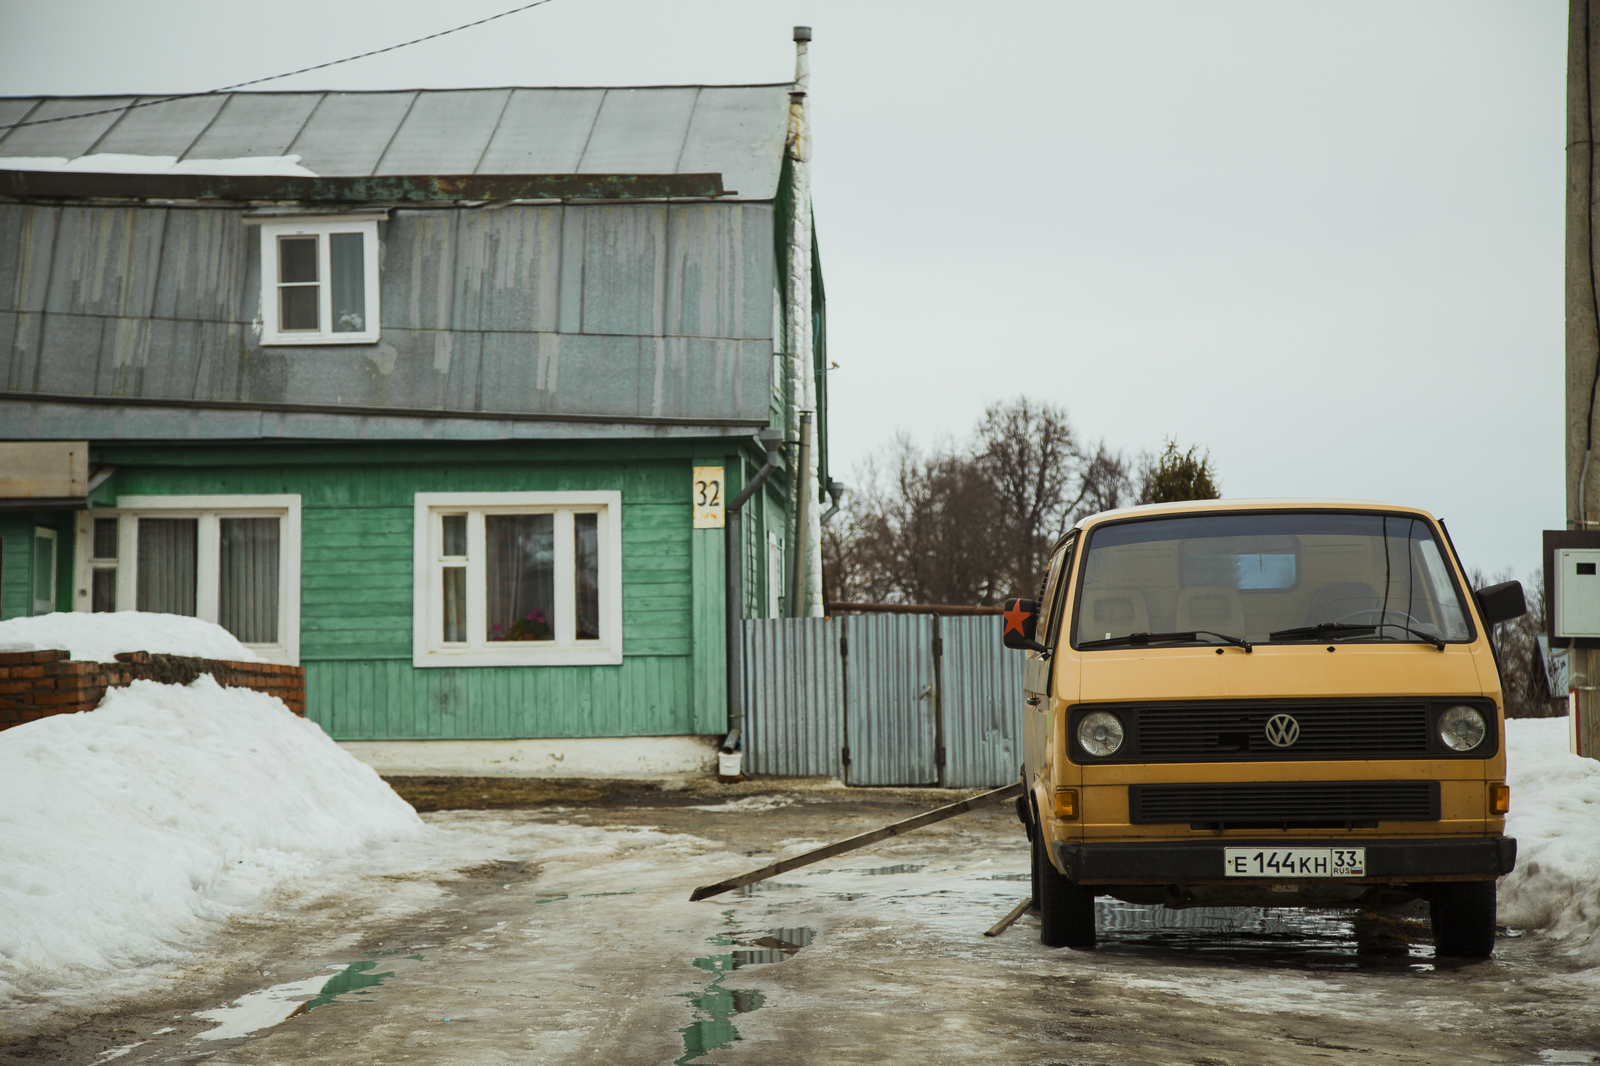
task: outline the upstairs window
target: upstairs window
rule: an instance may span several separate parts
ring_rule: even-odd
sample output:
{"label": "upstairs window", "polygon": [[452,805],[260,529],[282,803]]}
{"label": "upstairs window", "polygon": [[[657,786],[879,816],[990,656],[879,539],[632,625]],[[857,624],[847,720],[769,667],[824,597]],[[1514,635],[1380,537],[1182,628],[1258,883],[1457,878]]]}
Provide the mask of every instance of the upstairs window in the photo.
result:
{"label": "upstairs window", "polygon": [[309,220],[260,224],[261,253],[263,345],[373,343],[379,339],[378,242],[376,220]]}

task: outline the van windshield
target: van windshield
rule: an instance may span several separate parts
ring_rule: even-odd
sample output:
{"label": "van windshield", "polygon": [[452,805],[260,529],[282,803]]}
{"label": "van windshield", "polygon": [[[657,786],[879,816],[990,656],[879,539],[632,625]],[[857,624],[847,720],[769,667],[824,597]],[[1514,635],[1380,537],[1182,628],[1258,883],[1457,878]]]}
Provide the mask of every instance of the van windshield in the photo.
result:
{"label": "van windshield", "polygon": [[1412,641],[1432,643],[1469,640],[1468,620],[1431,522],[1411,515],[1331,513],[1261,513],[1148,519],[1105,526],[1091,532],[1075,610],[1074,645],[1127,646],[1116,639],[1142,633],[1181,643],[1189,631],[1197,642],[1216,642],[1220,634],[1254,643]]}

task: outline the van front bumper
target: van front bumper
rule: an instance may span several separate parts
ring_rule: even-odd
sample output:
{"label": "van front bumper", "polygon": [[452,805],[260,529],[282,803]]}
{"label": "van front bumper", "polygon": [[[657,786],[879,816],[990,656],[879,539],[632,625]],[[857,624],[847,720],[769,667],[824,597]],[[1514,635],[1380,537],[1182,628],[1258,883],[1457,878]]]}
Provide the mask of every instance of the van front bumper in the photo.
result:
{"label": "van front bumper", "polygon": [[1377,883],[1494,878],[1512,871],[1516,857],[1516,840],[1508,837],[1365,839],[1333,839],[1221,839],[1173,842],[1060,842],[1050,845],[1055,865],[1072,881],[1082,884],[1183,884],[1210,882],[1244,883],[1282,880],[1275,877],[1250,878],[1226,877],[1223,866],[1224,848],[1339,848],[1362,847],[1366,850],[1366,877],[1336,879],[1346,883]]}

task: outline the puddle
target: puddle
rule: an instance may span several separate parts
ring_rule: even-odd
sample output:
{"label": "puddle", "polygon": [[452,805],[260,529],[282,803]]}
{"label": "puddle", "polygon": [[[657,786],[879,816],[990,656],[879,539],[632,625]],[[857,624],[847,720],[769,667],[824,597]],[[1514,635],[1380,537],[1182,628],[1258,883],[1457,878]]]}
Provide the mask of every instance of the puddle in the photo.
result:
{"label": "puddle", "polygon": [[868,897],[869,893],[857,892],[847,892],[843,893],[831,893],[829,897],[835,900],[848,902]]}
{"label": "puddle", "polygon": [[1031,881],[1032,874],[1028,872],[1023,872],[1019,873],[1010,873],[993,875],[981,879],[991,881],[1005,881],[1012,882]]}
{"label": "puddle", "polygon": [[536,898],[534,901],[535,905],[565,900],[569,898],[565,892],[560,894],[546,895],[540,898]]}
{"label": "puddle", "polygon": [[919,872],[925,866],[920,864],[900,864],[856,871],[861,874],[868,876],[906,874]]}
{"label": "puddle", "polygon": [[[813,942],[816,931],[808,927],[788,927],[769,930],[765,935],[739,941],[725,933],[708,938],[715,946],[735,948],[730,952],[693,959],[692,965],[715,975],[710,984],[701,991],[679,994],[689,1000],[699,1017],[678,1031],[683,1035],[685,1054],[675,1061],[675,1066],[690,1066],[706,1053],[727,1048],[742,1038],[732,1020],[736,1015],[751,1012],[763,1006],[766,998],[759,991],[724,988],[726,976],[742,966],[783,962]],[[731,910],[723,913],[731,918]]]}
{"label": "puddle", "polygon": [[[367,995],[395,972],[371,973],[379,964],[371,961],[357,961],[342,967],[330,966],[335,972],[284,983],[250,993],[234,1001],[231,1005],[194,1013],[195,1017],[219,1023],[216,1028],[197,1034],[196,1039],[207,1040],[237,1039],[280,1023],[288,1018],[330,1003],[345,994]],[[408,956],[421,961],[421,955]]]}
{"label": "puddle", "polygon": [[815,931],[808,927],[772,929],[769,934],[743,942],[747,946],[731,952],[732,967],[736,969],[746,966],[784,962],[813,942]]}
{"label": "puddle", "polygon": [[[612,892],[600,892],[580,894],[580,898],[595,898],[613,896],[623,896],[635,894],[638,889]],[[539,900],[535,902],[546,902],[543,900]],[[567,898],[563,896],[560,898]]]}
{"label": "puddle", "polygon": [[1192,958],[1226,958],[1239,963],[1317,970],[1383,968],[1420,972],[1435,970],[1433,952],[1426,923],[1400,917],[1362,912],[1261,907],[1213,907],[1172,910],[1156,905],[1132,904],[1101,898],[1095,904],[1101,951],[1115,953],[1143,952],[1154,949]]}

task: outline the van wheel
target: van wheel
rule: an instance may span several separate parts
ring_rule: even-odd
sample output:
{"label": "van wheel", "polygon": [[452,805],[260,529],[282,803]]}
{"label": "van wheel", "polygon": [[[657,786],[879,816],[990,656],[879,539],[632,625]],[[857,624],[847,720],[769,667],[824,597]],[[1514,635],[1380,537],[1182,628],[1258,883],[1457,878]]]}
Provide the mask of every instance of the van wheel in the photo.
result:
{"label": "van wheel", "polygon": [[1035,827],[1033,887],[1041,918],[1040,942],[1049,947],[1094,948],[1096,941],[1094,914],[1094,893],[1072,881],[1059,872],[1049,860],[1042,841],[1042,833]]}
{"label": "van wheel", "polygon": [[1496,886],[1494,881],[1473,881],[1469,882],[1450,882],[1439,885],[1430,899],[1430,914],[1437,956],[1474,959],[1488,958],[1493,953],[1497,913],[1496,908]]}

